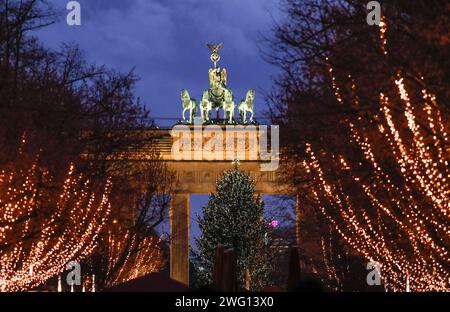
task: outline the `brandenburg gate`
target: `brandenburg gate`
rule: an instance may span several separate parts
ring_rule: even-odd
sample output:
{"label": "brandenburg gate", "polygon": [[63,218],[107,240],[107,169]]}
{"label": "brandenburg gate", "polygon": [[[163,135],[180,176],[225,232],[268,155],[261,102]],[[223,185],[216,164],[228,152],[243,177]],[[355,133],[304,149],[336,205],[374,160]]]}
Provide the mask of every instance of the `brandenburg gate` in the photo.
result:
{"label": "brandenburg gate", "polygon": [[[170,277],[187,285],[189,281],[190,194],[206,194],[215,192],[215,183],[218,177],[231,168],[234,161],[239,161],[240,168],[250,173],[256,183],[256,191],[261,194],[293,194],[281,181],[280,176],[279,130],[277,126],[261,126],[254,120],[253,111],[254,90],[249,90],[245,98],[239,104],[235,104],[232,92],[227,86],[227,69],[216,66],[220,59],[218,52],[222,45],[208,45],[212,53],[211,60],[214,65],[209,71],[209,89],[204,91],[199,103],[189,95],[187,90],[181,90],[183,113],[182,119],[171,129],[152,130],[151,136],[158,138],[153,141],[161,157],[176,177],[174,189],[170,199]],[[223,111],[223,117],[219,118],[219,110]],[[213,110],[216,110],[216,117],[212,118]],[[201,115],[196,117],[198,107]],[[233,115],[236,109],[239,116]],[[184,117],[187,111],[189,117]]]}

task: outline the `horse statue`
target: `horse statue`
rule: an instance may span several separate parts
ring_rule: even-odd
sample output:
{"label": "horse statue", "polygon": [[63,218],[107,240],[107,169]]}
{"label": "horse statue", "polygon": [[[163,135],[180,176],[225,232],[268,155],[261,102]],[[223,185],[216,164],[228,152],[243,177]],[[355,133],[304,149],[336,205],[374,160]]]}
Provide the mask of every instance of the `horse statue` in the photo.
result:
{"label": "horse statue", "polygon": [[185,110],[189,111],[189,123],[193,123],[193,118],[196,113],[197,105],[196,100],[191,98],[187,90],[183,89],[181,92],[182,105],[183,109],[182,115],[183,117],[183,121],[185,121]]}
{"label": "horse statue", "polygon": [[211,116],[212,108],[212,103],[209,99],[209,91],[207,90],[206,89],[203,93],[202,98],[200,104],[200,110],[201,114],[202,122],[209,121]]}
{"label": "horse statue", "polygon": [[250,118],[250,122],[253,122],[254,114],[254,110],[253,112],[254,105],[255,91],[253,90],[249,90],[246,95],[246,96],[245,100],[242,100],[238,106],[239,114],[242,122],[246,124],[246,118],[247,112],[250,112],[251,114]]}
{"label": "horse statue", "polygon": [[[233,123],[234,112],[235,108],[235,104],[233,100],[233,96],[231,90],[227,89],[225,89],[223,105],[222,107],[223,109],[225,121],[228,118],[228,123]],[[228,113],[228,117],[227,116]]]}

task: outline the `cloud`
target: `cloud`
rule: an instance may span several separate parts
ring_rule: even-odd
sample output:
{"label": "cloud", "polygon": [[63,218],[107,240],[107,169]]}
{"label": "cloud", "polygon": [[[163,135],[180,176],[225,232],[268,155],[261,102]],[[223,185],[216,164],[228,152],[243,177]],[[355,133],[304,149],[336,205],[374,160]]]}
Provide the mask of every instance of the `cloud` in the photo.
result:
{"label": "cloud", "polygon": [[[270,75],[277,71],[261,59],[257,43],[260,34],[267,34],[272,21],[271,14],[277,14],[276,3],[272,0],[230,0],[224,1],[190,0],[87,0],[80,1],[82,9],[82,27],[70,27],[66,25],[64,15],[59,23],[39,32],[40,38],[48,45],[55,48],[62,42],[76,42],[85,51],[89,61],[126,71],[134,67],[141,80],[136,88],[144,103],[149,104],[154,115],[174,117],[180,115],[179,90],[185,88],[192,90],[192,94],[199,96],[204,88],[207,88],[207,70],[210,65],[209,52],[205,45],[209,41],[224,41],[221,65],[227,67],[230,77],[230,84],[235,94],[243,97],[247,88],[270,89]],[[65,0],[51,0],[65,14]],[[256,100],[257,107],[263,106],[262,96]]]}

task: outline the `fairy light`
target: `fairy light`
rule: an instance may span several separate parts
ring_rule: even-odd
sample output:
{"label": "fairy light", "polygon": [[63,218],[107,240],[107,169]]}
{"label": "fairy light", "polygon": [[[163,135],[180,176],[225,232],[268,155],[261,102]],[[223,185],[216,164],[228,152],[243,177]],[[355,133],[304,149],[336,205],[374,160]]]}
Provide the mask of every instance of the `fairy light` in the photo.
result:
{"label": "fairy light", "polygon": [[[442,117],[441,106],[435,96],[426,90],[422,90],[422,99],[413,104],[405,81],[400,72],[394,79],[394,86],[397,92],[398,101],[392,101],[384,93],[380,94],[380,116],[376,116],[375,130],[368,135],[367,125],[356,122],[348,122],[350,138],[359,148],[364,161],[372,167],[370,183],[359,174],[362,161],[353,163],[343,155],[329,155],[332,162],[337,169],[340,178],[331,180],[327,175],[311,144],[307,144],[306,150],[308,157],[304,170],[311,175],[314,180],[312,194],[321,212],[344,240],[358,253],[368,261],[375,261],[381,264],[382,277],[386,290],[399,291],[448,291],[450,287],[450,260],[448,247],[450,198],[449,169],[449,156],[447,126]],[[353,184],[365,199],[363,207],[353,201],[342,185],[344,180]],[[383,18],[380,28],[380,39],[383,52],[387,54],[386,22]],[[336,86],[336,82],[333,78],[331,86],[339,103],[343,99]],[[380,141],[385,142],[387,146],[380,149],[374,147]],[[356,82],[352,81],[352,93],[355,98]],[[320,155],[325,157],[324,151],[320,151]],[[332,273],[332,269],[327,269],[328,273]]]}
{"label": "fairy light", "polygon": [[[79,261],[90,255],[97,245],[97,236],[104,226],[110,213],[110,204],[108,198],[112,183],[108,180],[100,196],[91,190],[93,184],[88,180],[84,182],[83,175],[75,173],[75,167],[71,164],[66,178],[63,184],[61,193],[56,197],[46,189],[40,186],[51,182],[52,178],[47,170],[42,170],[34,164],[29,170],[20,170],[16,172],[0,171],[0,245],[5,247],[0,251],[0,291],[25,291],[40,285],[50,278],[58,275],[65,270],[66,264],[72,261]],[[62,291],[60,275],[58,281],[58,291]],[[45,207],[45,212],[40,208]]]}
{"label": "fairy light", "polygon": [[[341,279],[339,277],[333,264],[332,255],[331,257],[332,250],[331,245],[331,241],[329,241],[327,245],[323,237],[321,239],[322,254],[325,267],[326,271],[329,279],[332,280],[336,281],[336,285],[334,289],[335,290],[337,291],[342,289],[343,287],[343,283]],[[330,254],[330,256],[329,257],[326,255]]]}
{"label": "fairy light", "polygon": [[380,31],[379,37],[380,37],[381,46],[383,54],[387,55],[388,54],[386,46],[387,44],[386,32],[387,30],[386,18],[383,16],[381,19],[379,27]]}
{"label": "fairy light", "polygon": [[329,63],[329,59],[327,56],[326,60],[328,65],[328,71],[330,75],[331,79],[331,82],[335,97],[339,104],[343,104],[343,99],[340,92],[340,88],[338,87],[336,82],[336,78],[334,74],[334,70],[333,67]]}
{"label": "fairy light", "polygon": [[[406,257],[400,245],[388,240],[385,236],[390,236],[392,225],[388,228],[385,223],[386,219],[373,220],[367,216],[364,209],[355,209],[349,198],[338,185],[327,182],[318,160],[309,144],[307,150],[310,157],[309,170],[316,173],[315,178],[319,187],[313,194],[316,201],[321,204],[320,209],[327,218],[336,228],[339,234],[359,253],[370,261],[376,261],[382,263],[386,287],[395,290],[405,290],[405,276],[410,276],[410,288],[415,291],[444,290],[448,288],[449,271],[441,263],[449,260],[446,250],[437,248],[433,251],[421,252],[422,249],[430,244],[431,237],[427,233],[425,228],[414,228],[419,222],[414,222],[412,217],[400,219],[377,199],[374,186],[360,184],[361,188],[366,192],[372,208],[376,209],[379,215],[383,214],[398,224],[398,228],[405,233],[410,241],[414,251],[414,258]],[[416,218],[419,216],[412,211],[408,212],[407,208],[412,208],[397,201],[395,209],[405,209],[404,214],[410,214]],[[330,209],[340,212],[340,220],[332,217]],[[323,192],[324,196],[318,194]]]}
{"label": "fairy light", "polygon": [[[161,238],[157,238],[153,236],[138,239],[137,235],[128,231],[123,235],[110,233],[108,240],[108,259],[107,280],[106,287],[110,287],[139,277],[150,273],[159,271],[163,266],[163,253],[159,246],[162,243]],[[113,272],[113,268],[115,268],[118,262],[125,259],[117,272]],[[124,242],[130,242],[125,245]]]}
{"label": "fairy light", "polygon": [[353,104],[355,108],[359,108],[360,104],[360,101],[358,95],[356,93],[357,88],[356,81],[351,75],[348,75],[348,78],[351,79],[351,91],[354,101],[353,99]]}

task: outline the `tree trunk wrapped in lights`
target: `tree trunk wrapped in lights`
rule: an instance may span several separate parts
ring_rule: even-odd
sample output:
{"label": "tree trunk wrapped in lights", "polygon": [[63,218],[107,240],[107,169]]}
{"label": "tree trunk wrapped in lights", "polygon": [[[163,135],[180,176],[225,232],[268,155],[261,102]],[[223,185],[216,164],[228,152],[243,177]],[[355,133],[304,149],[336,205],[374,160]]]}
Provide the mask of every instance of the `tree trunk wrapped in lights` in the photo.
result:
{"label": "tree trunk wrapped in lights", "polygon": [[108,241],[108,261],[105,284],[105,287],[108,288],[151,273],[160,271],[164,265],[163,256],[163,252],[160,247],[162,242],[156,236],[142,237],[129,231],[122,235],[116,235],[110,234]]}
{"label": "tree trunk wrapped in lights", "polygon": [[[158,162],[149,160],[139,164],[134,163],[132,168],[114,180],[115,188],[111,194],[113,222],[101,236],[99,246],[87,263],[89,269],[96,274],[99,289],[106,289],[125,282],[151,273],[160,271],[163,267],[165,261],[164,257],[166,244],[163,240],[165,233],[162,227],[158,228],[167,218],[170,199],[169,195],[173,184],[172,176],[167,167]],[[159,235],[161,229],[163,233]]]}
{"label": "tree trunk wrapped in lights", "polygon": [[48,171],[40,168],[35,163],[31,169],[13,171],[7,169],[0,171],[0,291],[26,291],[38,286],[66,269],[66,265],[72,261],[80,261],[90,255],[97,245],[97,236],[103,228],[110,212],[110,205],[108,197],[110,188],[109,180],[103,189],[96,192],[91,182],[75,172],[74,166],[72,165],[62,186],[55,182]]}

